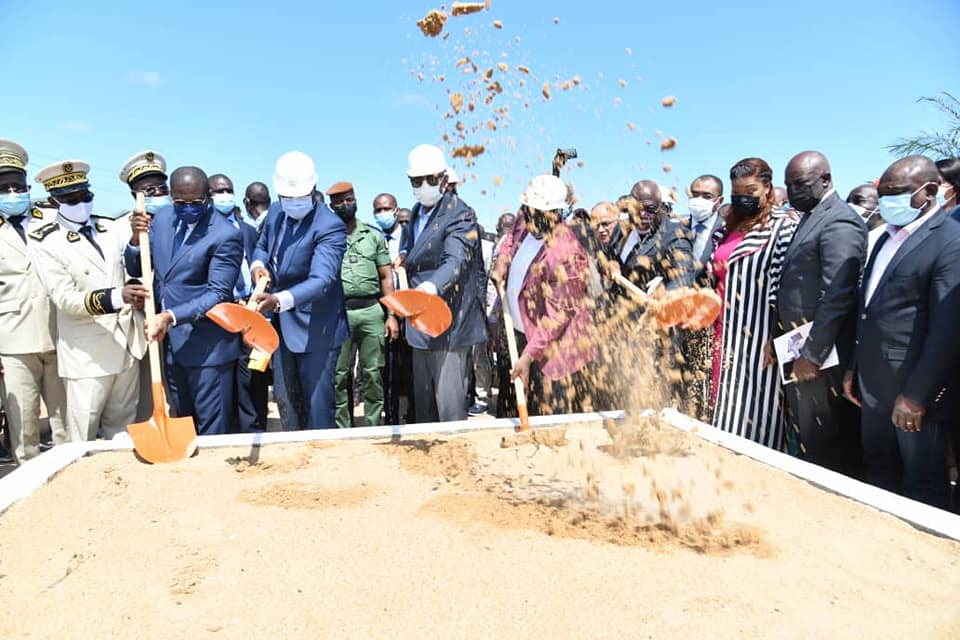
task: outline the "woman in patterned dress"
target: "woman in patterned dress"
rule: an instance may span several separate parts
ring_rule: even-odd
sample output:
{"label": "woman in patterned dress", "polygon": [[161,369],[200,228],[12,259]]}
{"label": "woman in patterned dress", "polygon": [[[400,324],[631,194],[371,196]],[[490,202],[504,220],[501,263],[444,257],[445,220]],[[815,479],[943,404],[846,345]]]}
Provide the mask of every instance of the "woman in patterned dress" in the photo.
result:
{"label": "woman in patterned dress", "polygon": [[732,203],[723,228],[717,231],[714,254],[710,264],[715,288],[723,301],[723,309],[714,327],[712,398],[714,405],[713,423],[716,427],[776,449],[782,449],[784,437],[782,401],[778,371],[772,359],[771,332],[773,325],[772,302],[778,288],[784,256],[798,224],[790,217],[772,212],[775,201],[771,167],[761,158],[746,158],[731,167]]}

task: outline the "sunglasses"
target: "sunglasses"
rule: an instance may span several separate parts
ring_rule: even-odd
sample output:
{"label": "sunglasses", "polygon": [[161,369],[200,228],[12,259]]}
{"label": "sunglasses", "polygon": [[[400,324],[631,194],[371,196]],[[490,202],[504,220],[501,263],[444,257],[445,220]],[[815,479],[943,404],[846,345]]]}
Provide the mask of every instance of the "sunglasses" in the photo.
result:
{"label": "sunglasses", "polygon": [[[145,187],[141,190],[145,196],[150,197],[156,196],[169,195],[169,190],[166,184],[160,184],[162,185],[149,186]],[[131,194],[136,195],[136,191],[131,191]]]}
{"label": "sunglasses", "polygon": [[440,183],[444,174],[442,173],[433,175],[425,176],[417,176],[409,178],[411,185],[415,188],[420,188],[425,180],[429,186],[438,186]]}
{"label": "sunglasses", "polygon": [[173,204],[177,206],[184,206],[188,205],[201,206],[206,203],[206,199],[198,199],[190,200],[174,199]]}
{"label": "sunglasses", "polygon": [[94,199],[93,192],[88,191],[79,192],[70,194],[66,194],[59,196],[54,196],[59,203],[70,206],[82,203],[89,203]]}

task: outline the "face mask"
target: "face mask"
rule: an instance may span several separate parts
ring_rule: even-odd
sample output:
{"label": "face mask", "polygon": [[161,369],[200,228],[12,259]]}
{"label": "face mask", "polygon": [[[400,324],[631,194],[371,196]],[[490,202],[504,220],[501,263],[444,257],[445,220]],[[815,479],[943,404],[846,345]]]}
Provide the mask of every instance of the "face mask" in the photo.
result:
{"label": "face mask", "polygon": [[378,226],[384,231],[390,231],[396,224],[396,210],[391,211],[386,211],[374,213],[374,218]]}
{"label": "face mask", "polygon": [[356,203],[351,204],[342,204],[332,207],[334,211],[344,222],[348,222],[354,219],[356,215],[357,209]]}
{"label": "face mask", "polygon": [[0,198],[0,212],[5,217],[9,217],[23,215],[27,210],[30,204],[29,191],[22,193],[8,193]]}
{"label": "face mask", "polygon": [[236,206],[235,196],[231,193],[218,193],[213,195],[212,200],[213,200],[213,204],[217,211],[223,214],[230,214]]}
{"label": "face mask", "polygon": [[177,217],[183,222],[189,225],[198,222],[201,217],[209,210],[209,204],[183,204],[182,205],[174,204],[174,211]]}
{"label": "face mask", "polygon": [[145,198],[145,208],[148,213],[154,214],[161,208],[172,204],[172,199],[170,195],[164,195],[160,196],[151,196]]}
{"label": "face mask", "polygon": [[700,223],[704,222],[712,215],[714,204],[713,200],[699,197],[689,199],[688,206],[691,216],[696,222]]}
{"label": "face mask", "polygon": [[551,231],[555,225],[555,218],[545,212],[537,210],[533,210],[529,212],[528,224],[528,228],[535,237],[539,239],[545,234]]}
{"label": "face mask", "polygon": [[59,204],[59,214],[69,221],[81,225],[86,224],[90,217],[93,206],[92,202],[83,202],[73,205]]}
{"label": "face mask", "polygon": [[802,185],[792,185],[787,187],[789,202],[796,210],[806,213],[812,211],[820,202],[825,191],[819,180],[810,186]]}
{"label": "face mask", "polygon": [[415,187],[413,190],[416,200],[424,207],[431,208],[439,202],[442,197],[441,185],[431,186],[425,180],[420,187]]}
{"label": "face mask", "polygon": [[312,194],[307,196],[292,198],[281,197],[281,207],[285,214],[294,220],[299,221],[306,217],[314,209],[314,204]]}
{"label": "face mask", "polygon": [[947,186],[941,185],[938,190],[936,198],[938,203],[940,207],[945,207],[948,199],[947,194],[949,187]]}
{"label": "face mask", "polygon": [[853,204],[848,204],[859,216],[863,218],[867,218],[866,210],[864,206]]}
{"label": "face mask", "polygon": [[759,196],[739,195],[732,195],[731,202],[732,211],[737,215],[741,217],[751,217],[757,215],[761,209],[760,200]]}

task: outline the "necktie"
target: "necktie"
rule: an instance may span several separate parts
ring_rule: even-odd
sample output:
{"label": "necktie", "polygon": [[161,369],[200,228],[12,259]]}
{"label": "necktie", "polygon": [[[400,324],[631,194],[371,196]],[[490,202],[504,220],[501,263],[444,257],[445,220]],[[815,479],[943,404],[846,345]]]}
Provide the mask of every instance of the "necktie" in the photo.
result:
{"label": "necktie", "polygon": [[25,216],[20,215],[18,216],[13,216],[8,219],[23,241],[26,243],[26,234],[22,224],[24,220]]}
{"label": "necktie", "polygon": [[292,242],[297,222],[290,219],[287,219],[285,232],[283,236],[277,252],[276,261],[278,269],[282,263],[285,252],[288,247]]}
{"label": "necktie", "polygon": [[[251,291],[251,277],[250,270],[245,248],[244,249],[244,254],[242,258],[240,273],[234,290],[235,298],[239,300],[247,297]],[[234,227],[242,232],[239,221],[232,215],[228,217]]]}
{"label": "necktie", "polygon": [[698,222],[695,226],[695,232],[698,237],[706,228],[706,227],[705,223]]}
{"label": "necktie", "polygon": [[188,229],[188,225],[182,222],[178,223],[178,229],[174,239],[173,248],[173,256],[176,256],[185,239]]}
{"label": "necktie", "polygon": [[101,257],[104,258],[104,255],[100,247],[95,240],[93,234],[93,228],[89,225],[85,224],[79,228],[79,233],[85,237],[96,250]]}

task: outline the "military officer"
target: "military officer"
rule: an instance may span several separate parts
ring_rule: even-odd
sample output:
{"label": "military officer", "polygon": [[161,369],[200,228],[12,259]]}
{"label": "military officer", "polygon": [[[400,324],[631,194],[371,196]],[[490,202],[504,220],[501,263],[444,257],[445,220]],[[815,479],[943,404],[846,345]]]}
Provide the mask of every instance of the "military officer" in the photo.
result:
{"label": "military officer", "polygon": [[127,426],[135,421],[139,388],[139,363],[145,352],[143,321],[142,308],[149,291],[140,283],[126,283],[122,254],[131,234],[128,224],[92,215],[94,197],[88,181],[89,164],[74,160],[55,163],[38,172],[34,180],[43,184],[59,211],[57,219],[29,234],[37,241],[31,248],[47,290],[56,309],[58,370],[66,388],[67,400],[66,427],[72,441],[95,440],[99,429],[106,439],[124,433]]}
{"label": "military officer", "polygon": [[[145,208],[151,216],[166,205],[173,205],[168,185],[167,165],[164,155],[154,150],[144,150],[133,155],[124,163],[119,173],[119,178],[130,190],[131,195],[135,200],[137,192],[142,192],[145,197]],[[140,361],[140,391],[137,403],[137,414],[136,418],[138,422],[146,420],[152,415],[152,398],[149,359],[145,358]],[[121,217],[125,220],[129,220],[129,215]]]}
{"label": "military officer", "polygon": [[390,313],[386,313],[379,302],[381,296],[393,293],[394,287],[391,260],[382,231],[367,224],[359,224],[356,218],[357,203],[353,185],[348,182],[337,182],[328,189],[331,209],[343,220],[347,230],[347,248],[342,261],[341,272],[350,335],[341,348],[336,366],[335,383],[336,425],[341,428],[352,427],[352,395],[349,383],[353,366],[353,347],[357,347],[360,371],[364,381],[364,426],[380,425],[384,402],[382,371],[385,361],[385,337],[395,340],[399,333],[399,321]]}
{"label": "military officer", "polygon": [[30,234],[54,219],[53,213],[30,207],[26,170],[29,155],[21,146],[11,140],[0,140],[0,356],[4,378],[5,397],[2,404],[6,409],[13,453],[20,463],[39,454],[39,417],[41,396],[47,409],[54,444],[68,442],[68,436],[64,424],[66,398],[63,385],[57,370],[56,333],[53,308],[28,249],[35,241]]}

